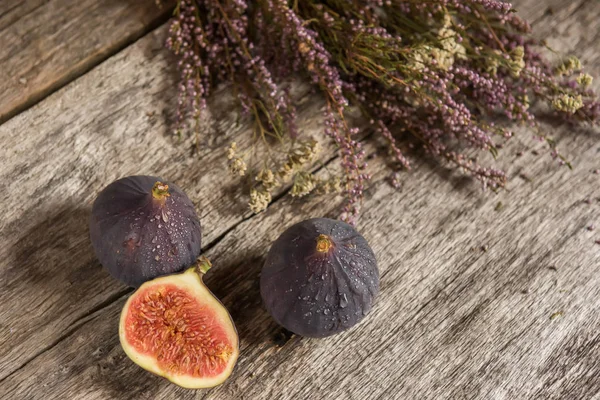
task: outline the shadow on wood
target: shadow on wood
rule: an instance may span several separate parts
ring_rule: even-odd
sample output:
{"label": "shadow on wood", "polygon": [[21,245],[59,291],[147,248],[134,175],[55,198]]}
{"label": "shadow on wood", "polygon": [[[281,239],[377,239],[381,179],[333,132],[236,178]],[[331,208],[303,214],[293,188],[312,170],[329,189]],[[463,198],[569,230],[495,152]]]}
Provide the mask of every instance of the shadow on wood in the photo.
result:
{"label": "shadow on wood", "polygon": [[260,255],[261,251],[257,249],[257,251],[250,251],[251,254],[240,254],[231,261],[222,265],[218,263],[218,257],[215,257],[214,269],[207,276],[205,280],[207,285],[217,298],[221,300],[233,318],[240,340],[240,345],[245,342],[253,343],[260,343],[271,339],[262,335],[257,337],[256,322],[269,318],[262,304],[260,293],[260,271],[264,262],[264,257]]}
{"label": "shadow on wood", "polygon": [[[16,242],[12,250],[14,257],[13,265],[7,272],[6,279],[11,282],[15,279],[27,280],[30,285],[43,287],[54,282],[53,276],[60,272],[57,268],[66,263],[82,263],[80,267],[73,269],[68,278],[68,282],[72,285],[77,285],[83,280],[90,279],[100,268],[100,264],[96,261],[89,263],[90,259],[95,259],[89,238],[88,225],[88,220],[90,213],[90,207],[82,208],[72,204],[54,205],[47,207],[48,214],[38,212],[33,217],[37,217],[42,220],[28,231],[23,234],[20,240]],[[85,256],[81,257],[82,247]]]}

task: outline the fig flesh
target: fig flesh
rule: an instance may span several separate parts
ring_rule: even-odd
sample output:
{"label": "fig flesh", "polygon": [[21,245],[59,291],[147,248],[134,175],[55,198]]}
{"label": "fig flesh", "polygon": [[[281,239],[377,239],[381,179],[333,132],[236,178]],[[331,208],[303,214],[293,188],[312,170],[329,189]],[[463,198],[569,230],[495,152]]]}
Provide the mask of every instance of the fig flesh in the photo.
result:
{"label": "fig flesh", "polygon": [[201,250],[201,227],[192,202],[178,187],[157,177],[149,176],[130,176],[113,182],[100,192],[93,205],[90,223],[90,238],[96,254],[102,265],[116,278],[130,286],[137,287],[142,283],[155,277],[181,271],[194,263]]}
{"label": "fig flesh", "polygon": [[317,218],[301,222],[287,229],[273,244],[269,251],[261,273],[260,284],[261,295],[267,310],[278,323],[288,330],[299,335],[311,337],[325,337],[341,332],[355,325],[371,310],[373,302],[379,290],[379,275],[375,256],[365,239],[351,226],[341,221],[323,218]]}
{"label": "fig flesh", "polygon": [[141,367],[180,386],[191,389],[212,387],[223,383],[230,375],[236,362],[239,352],[238,336],[233,322],[227,310],[203,283],[202,276],[210,266],[208,260],[200,258],[197,265],[181,273],[160,277],[142,284],[130,297],[123,308],[120,319],[119,334],[121,344],[128,357]]}

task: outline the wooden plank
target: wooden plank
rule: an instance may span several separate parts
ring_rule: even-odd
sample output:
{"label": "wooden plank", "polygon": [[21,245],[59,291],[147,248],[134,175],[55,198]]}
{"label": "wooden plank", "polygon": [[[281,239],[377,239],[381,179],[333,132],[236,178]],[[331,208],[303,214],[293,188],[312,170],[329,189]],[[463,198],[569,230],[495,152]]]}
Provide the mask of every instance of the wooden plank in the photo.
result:
{"label": "wooden plank", "polygon": [[0,35],[2,42],[0,51],[0,123],[15,115],[70,81],[81,75],[100,62],[139,38],[166,20],[171,12],[173,2],[166,2],[164,7],[158,8],[153,0],[108,0],[104,1],[82,0],[45,1],[41,0],[15,1],[9,0],[0,4]]}
{"label": "wooden plank", "polygon": [[[181,390],[141,371],[124,357],[114,332],[125,292],[100,270],[90,254],[84,227],[86,210],[73,218],[71,211],[90,202],[94,194],[106,181],[139,168],[169,174],[195,198],[217,203],[222,193],[210,184],[223,177],[221,156],[208,152],[201,167],[168,138],[164,121],[144,122],[147,108],[160,111],[173,82],[164,82],[166,63],[158,48],[140,46],[128,50],[22,116],[0,127],[0,138],[10,137],[9,133],[44,130],[10,158],[14,137],[0,157],[8,157],[7,178],[32,198],[30,205],[9,196],[8,210],[17,210],[0,231],[10,241],[1,248],[0,259],[10,260],[11,274],[1,265],[2,304],[10,302],[19,313],[1,310],[0,320],[17,324],[2,326],[1,349],[19,348],[0,362],[14,369],[46,348],[42,353],[0,383],[0,392],[8,398],[190,398],[199,395],[208,398],[306,398],[317,389],[322,396],[369,399],[386,396],[437,398],[461,394],[515,398],[530,396],[564,398],[567,389],[581,395],[598,393],[597,377],[598,303],[589,300],[597,298],[599,253],[584,225],[598,216],[598,204],[586,205],[581,199],[598,197],[597,176],[590,173],[599,150],[593,134],[562,138],[561,144],[578,166],[575,172],[548,168],[547,160],[535,160],[529,155],[510,168],[514,176],[524,167],[535,179],[529,185],[516,179],[512,191],[491,199],[476,188],[462,188],[442,170],[423,165],[407,177],[400,196],[385,183],[386,173],[378,160],[371,163],[376,173],[360,226],[380,257],[383,294],[369,322],[344,335],[322,341],[294,338],[279,350],[273,343],[280,331],[261,308],[256,279],[268,244],[285,225],[312,215],[334,214],[335,205],[315,198],[307,202],[281,200],[265,214],[250,219],[243,208],[232,218],[233,201],[220,210],[230,221],[223,224],[218,210],[202,216],[206,227],[230,227],[246,218],[208,252],[217,266],[207,282],[231,310],[240,330],[243,352],[236,373],[226,385],[212,391],[194,392]],[[591,45],[596,38],[570,31],[568,38],[551,44],[563,51],[574,45],[589,49],[583,58],[597,72],[598,59]],[[32,306],[35,322],[23,321],[23,306],[33,300],[52,304],[44,312]],[[227,103],[218,96],[211,108],[220,124],[228,121]],[[493,206],[501,199],[509,216],[500,225]],[[67,113],[71,104],[94,98],[85,116],[80,109]],[[598,10],[586,8],[574,17],[593,22]],[[65,238],[47,252],[50,237],[61,231]],[[45,155],[39,167],[26,158],[35,151]],[[55,176],[60,177],[38,192],[34,184]],[[310,127],[319,108],[309,108],[304,111]],[[246,127],[224,126],[222,132],[236,130],[242,138]],[[59,271],[37,280],[26,273],[43,274],[45,270]],[[4,340],[12,325],[17,338]],[[228,230],[208,233],[214,241]],[[549,319],[550,314],[563,310],[563,318]],[[489,252],[470,251],[487,243]],[[142,135],[151,128],[163,134]],[[113,165],[102,164],[107,157],[113,157]],[[82,171],[75,170],[71,153]],[[56,110],[63,111],[64,118],[56,118]],[[46,270],[38,267],[49,258]]]}

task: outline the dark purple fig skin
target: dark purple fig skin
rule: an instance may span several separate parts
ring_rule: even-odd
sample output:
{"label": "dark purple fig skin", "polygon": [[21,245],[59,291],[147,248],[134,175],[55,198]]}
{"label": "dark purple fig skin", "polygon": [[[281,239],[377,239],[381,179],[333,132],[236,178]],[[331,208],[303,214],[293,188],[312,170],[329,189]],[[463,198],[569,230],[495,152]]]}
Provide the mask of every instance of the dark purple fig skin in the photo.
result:
{"label": "dark purple fig skin", "polygon": [[[296,334],[309,337],[326,337],[348,329],[358,323],[371,309],[375,298],[379,291],[379,274],[375,256],[365,239],[351,226],[341,221],[322,218],[306,220],[290,227],[274,242],[268,254],[262,270],[260,282],[261,295],[268,312],[283,327]],[[328,236],[332,245],[328,251],[322,252],[317,251],[317,239],[323,234]]]}
{"label": "dark purple fig skin", "polygon": [[[111,275],[130,286],[137,287],[146,281],[162,275],[178,272],[193,264],[201,252],[201,226],[192,203],[182,190],[175,185],[158,177],[148,176],[130,176],[113,182],[100,192],[93,205],[90,226],[91,241],[98,259]],[[169,196],[159,200],[152,195],[152,189],[157,181],[168,185]]]}

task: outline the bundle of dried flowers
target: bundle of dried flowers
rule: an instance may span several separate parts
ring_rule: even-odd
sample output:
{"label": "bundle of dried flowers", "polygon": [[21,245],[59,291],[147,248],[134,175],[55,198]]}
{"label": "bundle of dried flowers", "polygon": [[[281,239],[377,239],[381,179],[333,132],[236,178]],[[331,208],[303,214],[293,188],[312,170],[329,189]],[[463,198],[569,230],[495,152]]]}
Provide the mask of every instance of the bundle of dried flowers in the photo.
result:
{"label": "bundle of dried flowers", "polygon": [[[268,138],[291,143],[290,149],[280,159],[270,158],[257,171],[249,171],[246,157],[232,143],[227,155],[230,170],[234,175],[249,176],[253,183],[250,193],[250,208],[256,212],[264,210],[271,200],[271,191],[288,181],[292,183],[291,195],[300,197],[313,192],[323,193],[344,192],[347,200],[342,218],[352,222],[359,213],[364,188],[369,179],[358,129],[346,121],[347,110],[351,105],[359,108],[374,130],[385,138],[398,168],[410,169],[410,162],[397,143],[398,138],[407,134],[417,139],[431,156],[450,162],[482,182],[485,187],[496,189],[505,186],[506,176],[502,170],[479,165],[464,153],[469,148],[497,154],[501,143],[512,136],[511,125],[516,122],[529,125],[540,139],[547,141],[552,156],[564,164],[552,140],[542,134],[530,105],[534,102],[545,103],[559,115],[570,121],[597,123],[600,119],[600,104],[589,87],[592,80],[575,57],[566,58],[559,66],[552,66],[539,52],[543,44],[531,37],[529,25],[515,14],[510,4],[495,0],[292,0],[178,0],[167,46],[179,57],[178,65],[181,75],[176,131],[181,134],[187,120],[195,130],[214,82],[231,81],[243,112],[254,117],[256,145],[270,146]],[[344,175],[322,180],[310,173],[309,168],[319,149],[315,139],[302,137],[295,123],[296,109],[289,92],[290,77],[302,76],[322,92],[326,102],[323,133],[338,145]]]}

